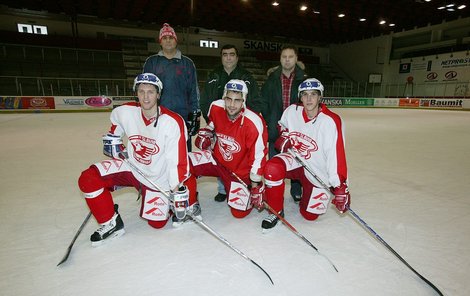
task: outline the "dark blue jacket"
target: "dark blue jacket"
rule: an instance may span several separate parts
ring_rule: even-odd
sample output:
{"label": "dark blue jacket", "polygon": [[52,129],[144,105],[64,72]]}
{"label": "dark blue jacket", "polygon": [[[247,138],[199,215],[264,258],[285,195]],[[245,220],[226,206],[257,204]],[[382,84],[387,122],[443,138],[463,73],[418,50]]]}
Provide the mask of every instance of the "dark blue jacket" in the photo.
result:
{"label": "dark blue jacket", "polygon": [[174,58],[169,59],[164,56],[162,51],[147,58],[143,68],[143,73],[152,73],[158,76],[163,84],[163,89],[160,100],[161,105],[181,115],[186,120],[188,120],[188,114],[200,110],[199,103],[199,91],[195,66],[192,60],[184,55],[182,55],[180,50],[178,50]]}

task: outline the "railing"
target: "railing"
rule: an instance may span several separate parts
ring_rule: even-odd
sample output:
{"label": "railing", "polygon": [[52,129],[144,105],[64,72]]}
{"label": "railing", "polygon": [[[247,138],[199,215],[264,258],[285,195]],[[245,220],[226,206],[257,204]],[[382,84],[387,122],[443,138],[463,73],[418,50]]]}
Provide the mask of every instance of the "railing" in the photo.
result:
{"label": "railing", "polygon": [[102,79],[72,78],[34,77],[0,76],[0,96],[82,96],[95,95],[118,96],[125,96],[132,95],[132,84],[126,79]]}
{"label": "railing", "polygon": [[325,88],[325,96],[332,97],[376,97],[394,97],[398,98],[403,97],[412,97],[431,98],[435,97],[456,98],[470,98],[470,82],[468,81],[437,82],[421,83],[422,84],[415,83],[411,84],[407,83],[399,84],[377,84],[364,82],[334,81],[333,82],[324,84]]}
{"label": "railing", "polygon": [[[0,76],[0,96],[83,96],[92,95],[125,96],[132,95],[132,81],[125,79],[106,79],[68,78],[8,76]],[[436,97],[455,98],[470,98],[470,81],[458,82],[410,84],[376,84],[364,82],[359,83],[342,81],[332,81],[334,82],[324,83],[326,97],[362,97],[366,98],[403,97],[409,97],[432,98]]]}

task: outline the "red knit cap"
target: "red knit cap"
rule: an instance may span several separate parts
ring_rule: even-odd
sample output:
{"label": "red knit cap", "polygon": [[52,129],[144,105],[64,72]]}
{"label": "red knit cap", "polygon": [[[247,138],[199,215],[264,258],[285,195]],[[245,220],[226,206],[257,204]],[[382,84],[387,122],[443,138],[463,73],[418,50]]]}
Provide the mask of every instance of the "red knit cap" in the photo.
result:
{"label": "red knit cap", "polygon": [[174,30],[168,23],[164,23],[162,28],[160,29],[159,36],[159,42],[161,43],[162,38],[165,36],[170,36],[174,38],[177,42],[177,36]]}

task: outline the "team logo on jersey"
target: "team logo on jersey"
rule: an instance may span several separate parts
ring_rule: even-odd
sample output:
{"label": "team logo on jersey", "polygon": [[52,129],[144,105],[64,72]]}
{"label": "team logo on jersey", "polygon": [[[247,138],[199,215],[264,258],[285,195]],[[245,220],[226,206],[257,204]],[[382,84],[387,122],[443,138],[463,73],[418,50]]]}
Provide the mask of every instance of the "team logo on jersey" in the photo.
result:
{"label": "team logo on jersey", "polygon": [[139,162],[146,165],[150,164],[152,156],[158,153],[160,149],[155,140],[139,135],[129,136],[129,141],[133,147],[134,152],[133,153],[134,158]]}
{"label": "team logo on jersey", "polygon": [[231,161],[233,158],[233,154],[236,153],[240,152],[241,148],[239,143],[232,137],[222,134],[217,134],[217,142],[218,148],[223,157],[224,161]]}
{"label": "team logo on jersey", "polygon": [[293,148],[305,159],[309,159],[312,155],[312,153],[318,150],[318,146],[316,142],[311,138],[304,134],[297,132],[292,132],[288,134],[293,142]]}

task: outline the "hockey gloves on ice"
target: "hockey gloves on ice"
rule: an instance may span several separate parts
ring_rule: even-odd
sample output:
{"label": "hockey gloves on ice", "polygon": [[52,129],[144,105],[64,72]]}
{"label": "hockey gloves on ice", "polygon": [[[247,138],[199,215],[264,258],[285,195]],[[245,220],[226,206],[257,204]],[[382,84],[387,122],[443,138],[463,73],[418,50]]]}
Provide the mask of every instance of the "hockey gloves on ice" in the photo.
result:
{"label": "hockey gloves on ice", "polygon": [[195,141],[195,146],[201,150],[205,150],[210,149],[211,146],[214,138],[214,134],[213,134],[212,130],[211,130],[207,128],[201,128],[198,132]]}
{"label": "hockey gloves on ice", "polygon": [[194,111],[188,115],[188,120],[187,124],[188,128],[188,132],[189,136],[195,136],[200,127],[200,123],[201,111]]}
{"label": "hockey gloves on ice", "polygon": [[350,205],[351,198],[350,195],[347,184],[346,183],[342,183],[339,187],[333,188],[332,192],[335,196],[332,201],[332,205],[333,203],[341,214],[347,211]]}
{"label": "hockey gloves on ice", "polygon": [[120,156],[121,152],[127,159],[127,153],[126,148],[123,144],[122,138],[119,136],[108,133],[102,137],[103,143],[103,154],[109,157],[118,159],[122,158]]}
{"label": "hockey gloves on ice", "polygon": [[186,186],[182,185],[184,186],[178,187],[178,191],[169,193],[172,201],[173,201],[173,211],[176,217],[181,220],[185,218],[188,206],[189,206],[189,192]]}
{"label": "hockey gloves on ice", "polygon": [[257,186],[251,188],[250,191],[250,200],[252,205],[259,210],[261,210],[264,208],[263,203],[265,191],[265,187],[263,182],[259,182]]}

